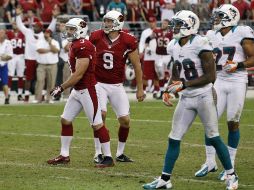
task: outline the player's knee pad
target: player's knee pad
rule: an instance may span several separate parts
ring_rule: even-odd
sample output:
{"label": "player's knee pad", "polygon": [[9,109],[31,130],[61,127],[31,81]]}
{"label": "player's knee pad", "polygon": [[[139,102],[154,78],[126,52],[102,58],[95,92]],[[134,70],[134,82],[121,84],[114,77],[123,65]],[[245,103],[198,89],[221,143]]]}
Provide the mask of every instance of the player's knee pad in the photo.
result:
{"label": "player's knee pad", "polygon": [[122,116],[124,117],[119,117],[118,119],[121,127],[129,128],[130,121],[130,117],[128,116]]}
{"label": "player's knee pad", "polygon": [[228,126],[228,130],[233,132],[238,130],[239,128],[239,122],[231,121],[229,121],[227,122]]}
{"label": "player's knee pad", "polygon": [[72,121],[69,121],[64,118],[61,118],[61,124],[68,125],[72,124]]}

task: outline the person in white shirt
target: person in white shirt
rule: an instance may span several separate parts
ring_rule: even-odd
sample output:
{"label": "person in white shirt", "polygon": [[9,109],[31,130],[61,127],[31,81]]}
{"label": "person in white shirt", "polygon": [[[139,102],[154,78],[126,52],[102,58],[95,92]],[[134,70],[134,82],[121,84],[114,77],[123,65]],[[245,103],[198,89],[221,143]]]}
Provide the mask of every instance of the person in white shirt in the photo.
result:
{"label": "person in white shirt", "polygon": [[3,90],[5,97],[5,104],[9,104],[8,87],[8,69],[7,62],[12,59],[13,53],[13,49],[10,41],[6,39],[6,34],[4,29],[0,29],[0,77],[3,88]]}
{"label": "person in white shirt", "polygon": [[[65,39],[61,42],[62,44],[62,48],[61,48],[59,57],[64,61],[63,76],[63,81],[66,81],[69,77],[71,73],[70,73],[68,61],[68,53],[70,45],[70,43]],[[70,93],[70,88],[66,89],[65,90],[63,93],[63,100],[65,100],[69,97]]]}
{"label": "person in white shirt", "polygon": [[[25,86],[25,102],[28,102],[30,93],[29,91],[31,86],[31,81],[35,80],[36,68],[36,59],[37,55],[36,48],[37,41],[38,39],[43,37],[43,31],[42,33],[43,28],[43,24],[40,22],[35,22],[34,25],[33,29],[27,28],[22,21],[22,16],[21,18],[22,11],[19,7],[16,10],[16,15],[17,15],[16,19],[16,23],[18,28],[25,36],[25,41],[26,45],[25,50],[25,61],[26,69],[25,73],[26,77]],[[56,19],[55,17],[59,14],[57,10],[53,10],[53,18],[48,28],[52,31],[55,31]]]}
{"label": "person in white shirt", "polygon": [[148,19],[149,23],[149,28],[145,29],[141,34],[139,45],[139,49],[141,60],[143,57],[143,87],[144,91],[145,91],[148,85],[148,81],[151,80],[153,81],[154,89],[154,98],[157,94],[158,91],[159,93],[159,81],[157,75],[155,71],[155,62],[156,56],[155,52],[156,48],[156,40],[154,39],[150,41],[148,46],[145,45],[145,41],[147,38],[148,37],[152,35],[154,29],[156,29],[156,22],[157,22],[155,17],[151,17]]}
{"label": "person in white shirt", "polygon": [[46,102],[50,103],[54,103],[50,99],[50,90],[54,87],[56,78],[57,68],[57,64],[59,60],[58,54],[60,50],[60,46],[58,42],[56,40],[52,39],[52,31],[48,29],[44,32],[44,37],[40,38],[37,42],[36,46],[36,50],[38,54],[37,59],[38,66],[37,67],[37,79],[35,87],[35,98],[34,103],[38,103],[42,101],[42,91],[45,84],[45,80],[46,80],[47,90]]}

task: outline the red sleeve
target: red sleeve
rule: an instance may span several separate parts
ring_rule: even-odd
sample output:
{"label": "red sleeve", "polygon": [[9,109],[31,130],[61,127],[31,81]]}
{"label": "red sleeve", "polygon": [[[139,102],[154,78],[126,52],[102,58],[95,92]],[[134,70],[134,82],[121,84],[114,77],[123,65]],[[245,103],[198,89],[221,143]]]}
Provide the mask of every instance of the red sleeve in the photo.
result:
{"label": "red sleeve", "polygon": [[92,55],[94,50],[90,44],[87,44],[87,41],[84,45],[83,43],[82,46],[78,46],[75,51],[75,55],[77,59],[82,58],[87,58],[91,59]]}
{"label": "red sleeve", "polygon": [[250,8],[250,9],[254,9],[254,1],[251,1]]}
{"label": "red sleeve", "polygon": [[132,39],[131,37],[129,41],[128,39],[128,48],[130,51],[131,52],[132,52],[138,48],[138,42],[136,38],[135,37],[132,37]]}

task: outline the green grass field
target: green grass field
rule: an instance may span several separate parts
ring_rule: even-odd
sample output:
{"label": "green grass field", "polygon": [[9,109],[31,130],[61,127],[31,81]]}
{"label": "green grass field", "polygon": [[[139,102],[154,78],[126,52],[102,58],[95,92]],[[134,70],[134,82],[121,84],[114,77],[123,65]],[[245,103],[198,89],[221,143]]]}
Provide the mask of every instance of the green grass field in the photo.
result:
{"label": "green grass field", "polygon": [[[155,102],[131,103],[131,129],[125,153],[134,159],[135,163],[116,163],[116,167],[101,169],[94,168],[93,159],[94,152],[93,135],[92,130],[89,126],[88,122],[83,113],[74,121],[74,137],[71,150],[71,164],[64,166],[47,166],[46,160],[59,154],[60,142],[60,115],[63,110],[63,104],[47,105],[22,105],[0,106],[0,190],[8,189],[13,190],[21,189],[28,190],[74,190],[78,189],[93,190],[135,190],[142,189],[142,184],[149,182],[156,176],[160,176],[164,160],[164,156],[167,146],[167,139],[171,126],[171,121],[174,108],[169,109],[160,102],[155,100]],[[181,146],[181,153],[174,169],[172,180],[174,190],[210,190],[225,189],[225,184],[217,180],[217,176],[222,168],[218,160],[219,171],[201,179],[194,177],[194,173],[204,161],[205,153],[203,145],[204,129],[197,118],[192,127],[186,135]],[[241,140],[236,162],[236,168],[240,178],[239,183],[239,189],[245,190],[254,190],[254,142],[253,138],[254,132],[254,121],[253,117],[254,109],[254,99],[247,99],[241,122]],[[112,154],[115,155],[117,144],[117,122],[114,114],[109,107],[107,126],[110,129]],[[227,131],[225,116],[220,121],[220,133],[226,141]]]}

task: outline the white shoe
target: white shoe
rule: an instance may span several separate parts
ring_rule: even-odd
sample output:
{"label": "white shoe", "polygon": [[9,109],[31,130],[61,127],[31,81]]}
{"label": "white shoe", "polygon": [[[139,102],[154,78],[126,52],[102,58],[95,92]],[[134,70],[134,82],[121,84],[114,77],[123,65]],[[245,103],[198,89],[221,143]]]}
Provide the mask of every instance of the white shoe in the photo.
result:
{"label": "white shoe", "polygon": [[166,181],[165,181],[160,177],[158,178],[157,178],[153,181],[151,183],[145,184],[143,186],[144,189],[170,189],[172,188],[172,184],[170,180]]}
{"label": "white shoe", "polygon": [[238,176],[236,175],[227,175],[226,184],[227,184],[226,189],[227,190],[237,190],[238,188]]}
{"label": "white shoe", "polygon": [[36,104],[41,103],[37,100],[33,100],[32,103],[34,104]]}
{"label": "white shoe", "polygon": [[53,100],[49,100],[48,104],[49,103],[50,104],[54,104],[55,102]]}
{"label": "white shoe", "polygon": [[220,173],[218,177],[219,180],[224,181],[226,180],[227,176],[226,171],[224,170],[221,172]]}
{"label": "white shoe", "polygon": [[200,170],[198,170],[195,174],[196,177],[202,177],[206,176],[209,172],[214,172],[218,170],[218,168],[216,164],[212,166],[210,166],[206,163],[202,165]]}

